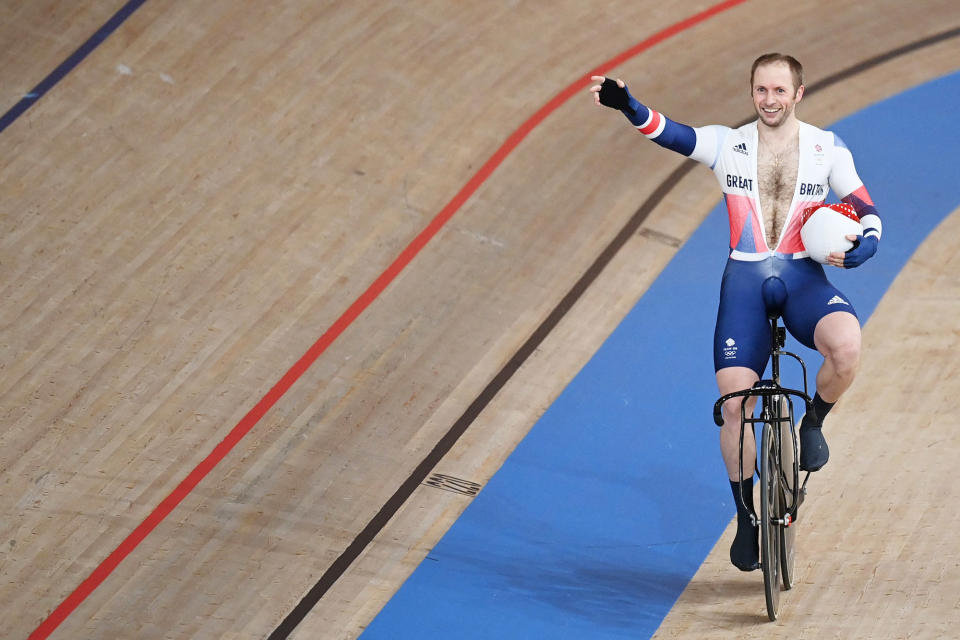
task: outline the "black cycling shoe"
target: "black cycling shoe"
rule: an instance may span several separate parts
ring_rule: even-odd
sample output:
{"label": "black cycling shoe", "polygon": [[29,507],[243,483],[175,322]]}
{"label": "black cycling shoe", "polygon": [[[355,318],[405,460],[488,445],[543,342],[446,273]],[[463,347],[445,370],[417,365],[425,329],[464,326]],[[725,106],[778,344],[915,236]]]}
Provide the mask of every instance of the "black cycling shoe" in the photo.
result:
{"label": "black cycling shoe", "polygon": [[759,569],[759,528],[753,525],[738,523],[738,530],[730,549],[730,559],[732,564],[742,571],[747,572]]}
{"label": "black cycling shoe", "polygon": [[799,430],[800,450],[799,468],[804,471],[814,472],[820,470],[827,462],[829,458],[829,449],[822,433],[822,426],[803,427]]}

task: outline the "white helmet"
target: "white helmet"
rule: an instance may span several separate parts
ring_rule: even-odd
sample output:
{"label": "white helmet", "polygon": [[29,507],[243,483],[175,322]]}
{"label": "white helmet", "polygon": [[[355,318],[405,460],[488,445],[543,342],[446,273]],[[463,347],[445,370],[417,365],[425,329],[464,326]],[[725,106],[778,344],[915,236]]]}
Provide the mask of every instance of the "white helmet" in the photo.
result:
{"label": "white helmet", "polygon": [[846,239],[846,235],[863,235],[863,228],[852,206],[845,203],[815,205],[804,210],[802,214],[801,239],[810,258],[820,263],[826,263],[829,253],[836,251],[847,251],[853,246],[852,242]]}

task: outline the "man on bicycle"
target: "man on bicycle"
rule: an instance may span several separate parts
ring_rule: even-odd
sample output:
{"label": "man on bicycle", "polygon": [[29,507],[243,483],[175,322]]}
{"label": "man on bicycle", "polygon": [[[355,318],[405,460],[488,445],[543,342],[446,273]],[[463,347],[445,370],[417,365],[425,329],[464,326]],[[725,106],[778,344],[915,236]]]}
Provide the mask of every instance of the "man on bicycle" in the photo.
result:
{"label": "man on bicycle", "polygon": [[[730,221],[730,254],[722,279],[714,343],[714,360],[717,384],[721,395],[752,387],[765,370],[771,338],[767,312],[777,310],[791,334],[803,344],[820,352],[825,360],[817,374],[813,410],[805,415],[799,428],[801,469],[817,471],[828,461],[828,448],[822,433],[823,419],[853,381],[858,366],[861,342],[860,325],[851,301],[828,282],[822,266],[808,257],[800,235],[803,209],[823,202],[830,188],[857,212],[864,229],[862,236],[847,236],[855,244],[849,251],[831,253],[828,264],[846,269],[858,266],[875,254],[882,229],[880,218],[855,168],[852,155],[837,135],[798,120],[794,111],[804,92],[802,66],[793,57],[773,52],[756,58],[751,69],[751,94],[758,119],[737,129],[716,125],[694,128],[668,119],[634,99],[622,80],[593,76],[595,103],[622,111],[639,132],[660,145],[701,162],[713,170],[723,191]],[[738,512],[738,530],[730,552],[732,563],[745,572],[758,568],[758,532],[751,519],[753,477],[740,479],[740,397],[724,403],[720,445]],[[744,438],[742,469],[754,469],[756,456],[754,439]],[[777,278],[778,299],[763,299],[761,284],[772,277]],[[750,398],[744,410],[751,416],[756,398]]]}

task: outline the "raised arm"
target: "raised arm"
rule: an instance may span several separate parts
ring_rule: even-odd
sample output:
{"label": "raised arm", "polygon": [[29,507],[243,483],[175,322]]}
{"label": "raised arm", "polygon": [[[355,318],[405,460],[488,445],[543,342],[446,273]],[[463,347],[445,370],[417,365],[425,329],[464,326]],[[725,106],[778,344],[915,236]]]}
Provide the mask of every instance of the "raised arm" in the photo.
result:
{"label": "raised arm", "polygon": [[703,163],[712,167],[716,160],[718,145],[718,138],[727,128],[715,125],[703,128],[695,128],[674,121],[642,104],[632,96],[623,81],[602,76],[591,76],[592,80],[597,83],[590,88],[596,104],[620,110],[638,131],[661,146]]}

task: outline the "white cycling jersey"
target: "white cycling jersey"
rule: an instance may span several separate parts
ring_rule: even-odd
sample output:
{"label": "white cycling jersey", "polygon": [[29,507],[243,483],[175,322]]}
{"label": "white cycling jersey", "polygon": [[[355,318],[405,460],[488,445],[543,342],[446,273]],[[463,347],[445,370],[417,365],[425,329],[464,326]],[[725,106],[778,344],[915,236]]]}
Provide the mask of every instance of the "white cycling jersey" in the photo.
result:
{"label": "white cycling jersey", "polygon": [[865,187],[857,174],[851,152],[837,135],[799,121],[799,161],[797,182],[788,214],[776,246],[771,248],[766,243],[765,220],[761,206],[757,176],[758,124],[754,121],[735,129],[720,124],[694,128],[671,120],[660,113],[640,103],[630,96],[630,108],[624,112],[638,131],[660,145],[692,158],[708,166],[714,171],[725,197],[730,223],[730,256],[736,260],[759,261],[775,253],[796,258],[808,257],[800,235],[803,210],[824,202],[829,189],[856,211],[864,228],[864,236],[872,235],[879,239],[882,231],[881,220]]}
{"label": "white cycling jersey", "polygon": [[[791,205],[776,247],[767,247],[765,228],[766,221],[761,206],[757,176],[758,127],[755,121],[735,129],[719,125],[695,128],[696,142],[690,157],[710,167],[716,176],[723,191],[729,215],[731,257],[740,260],[761,260],[774,252],[800,258],[807,256],[800,234],[801,215],[805,208],[821,204],[825,200],[829,188],[844,201],[856,199],[872,207],[873,203],[856,171],[851,152],[837,135],[800,121],[798,175]],[[865,228],[879,237],[879,220],[869,220],[870,212],[861,221]]]}

